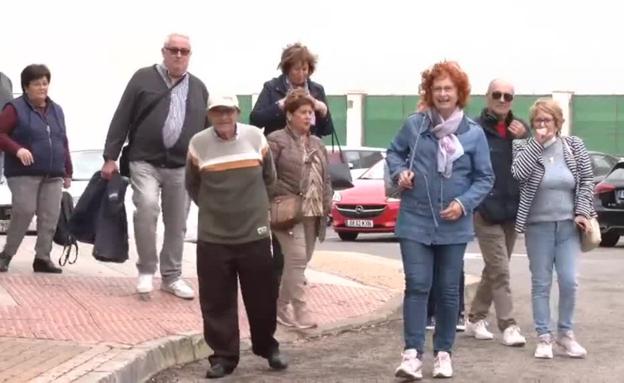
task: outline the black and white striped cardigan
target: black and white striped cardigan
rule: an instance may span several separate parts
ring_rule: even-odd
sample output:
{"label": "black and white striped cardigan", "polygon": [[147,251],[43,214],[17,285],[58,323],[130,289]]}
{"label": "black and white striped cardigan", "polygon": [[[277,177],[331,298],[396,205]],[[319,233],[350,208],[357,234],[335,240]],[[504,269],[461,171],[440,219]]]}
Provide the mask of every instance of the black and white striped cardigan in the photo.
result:
{"label": "black and white striped cardigan", "polygon": [[[529,213],[536,193],[542,181],[545,171],[542,155],[544,147],[532,137],[525,139],[513,140],[512,176],[519,181],[520,189],[520,199],[515,226],[515,230],[520,233],[524,232]],[[564,161],[574,177],[576,186],[574,204],[575,215],[581,215],[589,218],[596,215],[593,203],[593,173],[589,155],[582,140],[577,136],[561,137],[564,144]]]}

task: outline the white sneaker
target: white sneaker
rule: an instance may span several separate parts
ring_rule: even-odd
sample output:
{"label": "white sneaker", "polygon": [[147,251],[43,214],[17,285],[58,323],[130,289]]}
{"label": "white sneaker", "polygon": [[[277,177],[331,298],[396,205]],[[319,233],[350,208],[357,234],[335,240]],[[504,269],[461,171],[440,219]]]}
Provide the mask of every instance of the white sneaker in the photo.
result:
{"label": "white sneaker", "polygon": [[436,378],[451,378],[453,374],[451,359],[450,355],[446,352],[440,351],[437,355],[434,360],[433,377]]}
{"label": "white sneaker", "polygon": [[153,291],[153,275],[151,274],[139,274],[138,281],[136,289],[137,293],[141,294],[145,294],[149,293]]}
{"label": "white sneaker", "polygon": [[402,354],[402,361],[399,367],[395,371],[395,377],[400,378],[417,380],[421,380],[423,378],[422,371],[422,362],[418,357],[416,349],[406,349]]}
{"label": "white sneaker", "polygon": [[487,328],[487,322],[484,320],[478,320],[477,322],[473,323],[468,320],[467,319],[466,324],[465,334],[473,337],[480,340],[490,340],[494,338],[493,333],[489,332]]}
{"label": "white sneaker", "polygon": [[534,355],[535,358],[542,359],[552,359],[553,357],[552,338],[550,334],[543,334],[538,337],[538,343]]}
{"label": "white sneaker", "polygon": [[194,290],[182,279],[180,278],[169,284],[161,284],[161,290],[172,294],[180,298],[187,299],[194,299]]}
{"label": "white sneaker", "polygon": [[559,335],[557,339],[556,344],[563,349],[563,350],[569,357],[574,358],[585,358],[587,354],[587,350],[583,347],[577,342],[573,333],[570,329],[564,333]]}
{"label": "white sneaker", "polygon": [[510,325],[504,330],[503,335],[502,343],[507,346],[516,347],[520,347],[525,345],[526,341],[525,337],[521,335],[520,328],[516,325]]}

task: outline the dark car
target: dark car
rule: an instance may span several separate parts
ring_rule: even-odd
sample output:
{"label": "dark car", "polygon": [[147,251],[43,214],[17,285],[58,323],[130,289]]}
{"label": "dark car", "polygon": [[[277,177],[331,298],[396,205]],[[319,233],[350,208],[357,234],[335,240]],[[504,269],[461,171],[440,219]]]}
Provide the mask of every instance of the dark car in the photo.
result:
{"label": "dark car", "polygon": [[603,180],[605,177],[611,170],[621,159],[617,157],[609,154],[593,151],[589,151],[590,158],[594,175],[594,183],[597,183]]}
{"label": "dark car", "polygon": [[620,160],[601,181],[596,184],[594,191],[594,205],[598,215],[598,221],[600,226],[602,238],[601,246],[606,247],[612,247],[617,244],[621,235],[624,235],[624,160]]}

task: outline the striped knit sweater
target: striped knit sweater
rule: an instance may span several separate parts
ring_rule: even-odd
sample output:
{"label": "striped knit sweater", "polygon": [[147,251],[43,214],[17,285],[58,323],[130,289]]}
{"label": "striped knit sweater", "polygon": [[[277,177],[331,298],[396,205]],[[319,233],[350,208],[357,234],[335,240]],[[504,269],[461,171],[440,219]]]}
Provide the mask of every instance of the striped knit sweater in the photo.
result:
{"label": "striped knit sweater", "polygon": [[261,130],[254,126],[238,123],[236,135],[232,140],[223,140],[216,133],[213,127],[196,134],[190,141],[186,167],[186,187],[192,199],[199,206],[198,227],[198,240],[206,242],[224,244],[241,244],[269,237],[269,202],[267,188],[272,187],[276,177],[275,169],[268,144]]}
{"label": "striped knit sweater", "polygon": [[[515,230],[521,233],[525,231],[528,216],[537,191],[542,181],[545,170],[542,155],[544,147],[532,137],[527,139],[514,140],[513,149],[512,175],[520,183],[520,201],[516,219]],[[574,210],[576,215],[581,215],[589,218],[596,215],[593,204],[593,173],[589,155],[582,140],[577,136],[561,137],[564,144],[564,159],[575,180]]]}

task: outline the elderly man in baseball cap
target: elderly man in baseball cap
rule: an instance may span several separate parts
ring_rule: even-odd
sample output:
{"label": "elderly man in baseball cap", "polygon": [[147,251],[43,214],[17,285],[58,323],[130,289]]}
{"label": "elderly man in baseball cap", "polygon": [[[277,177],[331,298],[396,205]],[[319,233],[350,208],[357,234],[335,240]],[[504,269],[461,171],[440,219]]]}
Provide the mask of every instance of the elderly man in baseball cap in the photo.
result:
{"label": "elderly man in baseball cap", "polygon": [[233,95],[216,95],[209,98],[207,115],[213,126],[195,135],[191,140],[186,167],[186,186],[192,200],[199,206],[197,252],[197,267],[200,302],[204,325],[204,336],[207,343],[214,352],[209,358],[211,366],[207,373],[206,378],[219,378],[232,373],[239,361],[239,334],[237,304],[237,279],[239,280],[250,326],[253,353],[266,358],[271,369],[280,370],[287,368],[287,361],[279,350],[279,345],[274,336],[276,328],[276,303],[277,293],[272,266],[268,218],[269,202],[267,189],[275,182],[276,176],[271,152],[262,131],[257,127],[237,122],[240,112],[237,98]]}

